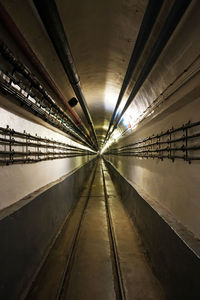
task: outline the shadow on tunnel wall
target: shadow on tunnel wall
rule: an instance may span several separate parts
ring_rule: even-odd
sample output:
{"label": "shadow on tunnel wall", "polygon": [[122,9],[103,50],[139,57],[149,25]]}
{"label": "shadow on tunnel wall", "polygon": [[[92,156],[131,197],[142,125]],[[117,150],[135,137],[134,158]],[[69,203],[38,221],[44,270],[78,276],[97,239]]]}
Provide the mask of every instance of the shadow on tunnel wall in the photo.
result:
{"label": "shadow on tunnel wall", "polygon": [[92,159],[62,181],[43,192],[37,196],[30,202],[25,205],[15,212],[6,217],[0,221],[0,235],[1,239],[0,256],[0,299],[5,300],[14,300],[23,299],[29,286],[31,285],[32,280],[43,260],[46,256],[58,232],[70,211],[78,199],[84,183],[88,178],[94,165],[95,159]]}
{"label": "shadow on tunnel wall", "polygon": [[[143,243],[150,263],[155,274],[163,286],[167,295],[169,300],[196,300],[200,299],[200,261],[199,257],[200,251],[200,247],[198,253],[195,253],[194,249],[188,246],[167,222],[142,198],[128,181],[113,167],[111,163],[105,160],[106,165],[110,173],[112,179],[118,190],[121,199],[127,211],[137,228]],[[180,234],[184,235],[184,231]]]}

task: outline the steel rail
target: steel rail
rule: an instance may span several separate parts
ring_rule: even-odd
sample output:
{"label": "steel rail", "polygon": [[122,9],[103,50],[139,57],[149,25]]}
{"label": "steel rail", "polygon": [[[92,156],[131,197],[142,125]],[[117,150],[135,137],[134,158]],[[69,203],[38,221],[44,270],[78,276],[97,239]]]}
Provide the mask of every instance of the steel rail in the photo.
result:
{"label": "steel rail", "polygon": [[[144,143],[145,143],[154,139],[157,139],[162,137],[167,136],[174,133],[180,132],[184,132],[185,130],[199,126],[200,126],[200,121],[194,122],[190,122],[190,121],[177,128],[173,128],[173,127],[170,129],[155,135],[154,134],[148,137],[131,144],[128,144],[122,147],[118,148],[112,148],[112,150],[116,150],[114,149],[120,150],[128,148],[132,148],[137,145]],[[196,133],[186,136],[184,135],[180,137],[171,139],[166,141],[158,141],[154,143],[148,144],[148,146],[154,145],[159,143],[160,144],[177,142],[186,140],[187,139],[192,139],[200,136],[200,133]],[[136,148],[140,148],[144,146],[139,146]]]}
{"label": "steel rail", "polygon": [[29,150],[28,152],[14,150],[8,151],[5,150],[1,151],[0,149],[0,155],[4,155],[21,156],[35,156],[33,155],[45,156],[49,155],[54,156],[63,156],[69,154],[84,154],[88,151],[84,151],[84,153],[81,151],[73,151],[55,152],[48,151],[48,152],[37,151],[33,151]]}
{"label": "steel rail", "polygon": [[[122,148],[116,149],[117,150],[119,151],[123,151],[127,150],[126,151],[130,150],[139,149],[147,147],[151,147],[160,144],[158,145],[171,144],[177,142],[185,141],[186,140],[193,139],[197,137],[200,137],[200,133],[196,134],[194,134],[187,137],[185,136],[179,138],[166,141],[156,142],[149,144],[140,146],[126,147],[125,146]],[[114,151],[115,149],[111,149]]]}
{"label": "steel rail", "polygon": [[56,143],[51,141],[51,142],[53,145],[44,144],[40,144],[31,142],[26,142],[18,141],[12,138],[10,141],[10,139],[0,138],[0,145],[5,145],[7,146],[11,144],[13,146],[24,146],[33,147],[44,148],[48,148],[56,150],[71,150],[83,152],[88,150],[80,148],[71,148],[68,146],[63,147],[59,146],[56,146]]}
{"label": "steel rail", "polygon": [[[21,147],[26,147],[26,153],[24,150],[23,153],[24,153],[28,155],[33,152],[32,148],[35,148],[41,154],[39,155],[43,155],[43,152],[39,151],[41,149],[53,150],[53,153],[51,150],[50,154],[63,154],[65,150],[71,153],[73,152],[80,153],[82,153],[91,152],[89,148],[84,149],[84,148],[79,147],[70,145],[66,143],[56,141],[56,140],[44,138],[40,137],[36,135],[34,136],[28,133],[15,131],[15,130],[8,127],[6,128],[0,127],[0,146],[4,146],[4,150],[3,152],[1,148],[0,154],[8,152],[8,146],[10,152],[13,155],[18,153],[22,154],[22,152],[21,152],[20,152],[18,147],[23,146]],[[54,152],[58,150],[61,152]]]}
{"label": "steel rail", "polygon": [[[23,141],[15,140],[15,138],[13,138],[13,133],[11,133],[11,139],[5,138],[0,137],[0,145],[5,145],[20,146],[36,147],[43,148],[49,148],[63,150],[68,150],[87,151],[90,149],[85,149],[73,146],[67,144],[63,146],[59,145],[60,143],[55,142],[57,141],[49,140],[46,142],[45,139],[38,139],[38,141],[42,143],[46,143],[46,144],[42,144],[28,141]],[[33,140],[29,138],[29,135],[24,135],[24,138],[31,140]],[[47,144],[48,141],[48,143],[52,143],[51,144]],[[0,133],[1,135],[1,131]]]}
{"label": "steel rail", "polygon": [[108,225],[110,236],[111,249],[112,249],[114,260],[115,266],[114,264],[116,279],[117,279],[118,293],[119,293],[118,297],[120,300],[124,300],[126,299],[122,276],[121,271],[119,259],[117,250],[117,246],[115,238],[114,230],[112,220],[110,209],[109,205],[107,192],[106,187],[104,172],[102,166],[102,172],[104,191],[105,199],[105,203],[107,218]]}
{"label": "steel rail", "polygon": [[[197,161],[200,160],[200,157],[198,156],[190,157],[192,156],[185,157],[187,156],[173,155],[144,155],[134,154],[130,155],[129,153],[122,153],[124,154],[119,153],[114,155],[121,156],[128,156],[142,158],[148,158],[146,159],[151,158],[157,158],[161,160],[163,160],[165,158],[169,159],[173,161],[176,159],[183,159],[185,161],[189,162],[197,160]],[[108,152],[108,153],[105,154],[113,154]]]}
{"label": "steel rail", "polygon": [[57,292],[57,295],[55,300],[60,300],[62,297],[63,291],[66,290],[67,285],[69,280],[70,274],[73,264],[74,256],[76,247],[80,232],[81,227],[84,217],[89,201],[90,196],[93,182],[94,182],[97,166],[96,164],[94,171],[90,184],[87,197],[81,214],[79,222],[75,231],[75,233],[73,237],[72,245],[71,245],[67,261],[64,272],[63,273],[60,286]]}
{"label": "steel rail", "polygon": [[[132,151],[132,149],[128,151],[129,150],[119,151],[115,153],[125,154],[125,153],[128,154],[132,155],[133,154],[148,153],[152,153],[157,152],[155,153],[161,152],[178,151],[184,152],[188,150],[191,151],[193,151],[200,150],[200,145],[193,146],[189,146],[187,147],[183,145],[184,146],[176,147],[168,147],[156,149],[148,149],[136,151]],[[145,147],[149,147],[148,145]],[[114,153],[116,152],[112,152]]]}
{"label": "steel rail", "polygon": [[71,145],[67,144],[66,143],[57,141],[52,139],[44,138],[41,137],[37,135],[31,135],[30,133],[24,132],[20,132],[15,130],[8,127],[7,128],[1,127],[0,128],[0,134],[9,135],[10,135],[21,138],[28,138],[30,140],[41,141],[43,142],[54,143],[54,144],[66,146],[67,145],[67,147],[80,149],[81,148]]}
{"label": "steel rail", "polygon": [[5,160],[0,158],[0,165],[7,165],[16,164],[20,164],[25,163],[23,164],[31,163],[35,163],[44,161],[49,160],[60,159],[76,157],[83,156],[92,155],[90,154],[70,154],[63,156],[49,157],[47,156],[43,158],[25,158],[14,159],[10,158]]}

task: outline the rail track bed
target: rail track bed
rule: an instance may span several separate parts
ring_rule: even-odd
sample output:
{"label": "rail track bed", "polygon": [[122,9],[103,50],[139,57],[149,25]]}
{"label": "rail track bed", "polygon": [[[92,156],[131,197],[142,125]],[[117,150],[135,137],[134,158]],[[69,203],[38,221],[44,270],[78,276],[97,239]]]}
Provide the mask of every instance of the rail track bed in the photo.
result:
{"label": "rail track bed", "polygon": [[159,300],[166,299],[163,291],[159,283],[148,264],[145,253],[134,225],[125,210],[108,172],[102,160],[98,159],[89,179],[83,190],[80,198],[77,204],[71,212],[47,258],[34,281],[26,299],[57,300],[88,300],[92,299],[107,300],[117,299],[144,300]]}

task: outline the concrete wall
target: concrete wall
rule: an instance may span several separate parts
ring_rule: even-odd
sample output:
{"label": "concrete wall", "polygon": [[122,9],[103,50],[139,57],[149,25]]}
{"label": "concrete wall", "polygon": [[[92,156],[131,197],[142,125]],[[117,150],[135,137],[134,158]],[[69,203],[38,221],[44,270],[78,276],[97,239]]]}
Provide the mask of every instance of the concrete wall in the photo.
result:
{"label": "concrete wall", "polygon": [[109,163],[107,165],[112,179],[118,189],[122,202],[126,208],[128,213],[135,225],[136,225],[145,248],[147,256],[153,269],[163,286],[167,295],[169,300],[186,299],[195,300],[199,299],[200,258],[200,241],[194,239],[192,235],[169,214],[156,203],[150,200],[146,201],[127,180]]}
{"label": "concrete wall", "polygon": [[[20,164],[5,166],[0,166],[0,211],[15,203],[29,194],[58,179],[67,174],[88,161],[92,157],[84,156],[80,157],[68,158],[45,161],[32,164]],[[69,138],[59,133],[49,129],[32,121],[30,121],[22,117],[8,111],[6,109],[0,108],[0,126],[5,128],[8,124],[11,129],[21,132],[25,131],[33,135],[37,134],[38,136],[45,137],[83,148],[83,146],[73,141]]]}
{"label": "concrete wall", "polygon": [[92,160],[56,184],[42,192],[39,193],[18,209],[17,204],[13,207],[13,212],[0,221],[0,235],[1,239],[0,256],[0,299],[22,300],[30,285],[34,275],[37,271],[41,263],[46,256],[55,238],[73,205],[78,201],[79,195],[84,183],[88,178],[93,167],[93,160]]}
{"label": "concrete wall", "polygon": [[[198,161],[194,161],[190,164],[182,160],[177,159],[174,163],[168,159],[164,159],[163,161],[156,159],[143,159],[131,157],[119,156],[105,156],[134,187],[139,193],[145,195],[144,198],[153,200],[163,207],[169,212],[181,223],[191,231],[196,237],[200,238],[200,210],[199,191],[200,181],[199,170],[200,164]],[[138,127],[136,131],[124,140],[120,141],[116,146],[128,144],[141,139],[171,128],[173,126],[178,127],[189,121],[194,122],[199,121],[200,99],[195,93],[187,95],[186,99],[182,98],[181,99],[178,104],[171,105],[168,109],[156,117],[145,124]],[[199,90],[197,94],[199,95]]]}
{"label": "concrete wall", "polygon": [[[78,199],[81,190],[84,182],[90,174],[93,164],[93,160],[94,156],[82,156],[78,157],[58,159],[29,164],[19,164],[0,166],[0,234],[1,238],[0,257],[0,299],[22,299],[39,267],[46,255],[69,212]],[[0,126],[4,128],[8,126],[16,131],[29,133],[35,135],[65,143],[82,148],[86,148],[59,132],[50,127],[48,129],[42,121],[39,125],[40,120],[34,119],[31,114],[25,112],[0,95]]]}

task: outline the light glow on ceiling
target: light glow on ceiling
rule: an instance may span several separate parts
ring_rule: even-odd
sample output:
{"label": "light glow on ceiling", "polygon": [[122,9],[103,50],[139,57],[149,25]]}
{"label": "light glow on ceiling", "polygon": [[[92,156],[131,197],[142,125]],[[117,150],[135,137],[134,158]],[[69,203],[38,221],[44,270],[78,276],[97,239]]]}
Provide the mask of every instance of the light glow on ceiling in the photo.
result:
{"label": "light glow on ceiling", "polygon": [[116,104],[119,92],[117,88],[116,90],[116,87],[111,85],[110,83],[109,85],[107,85],[105,89],[104,100],[104,106],[106,111],[114,112],[113,111]]}
{"label": "light glow on ceiling", "polygon": [[119,129],[116,129],[111,136],[102,149],[101,148],[100,154],[102,155],[105,151],[105,150],[111,146],[111,144],[114,144],[112,143],[117,142],[120,137],[121,137],[122,133]]}

